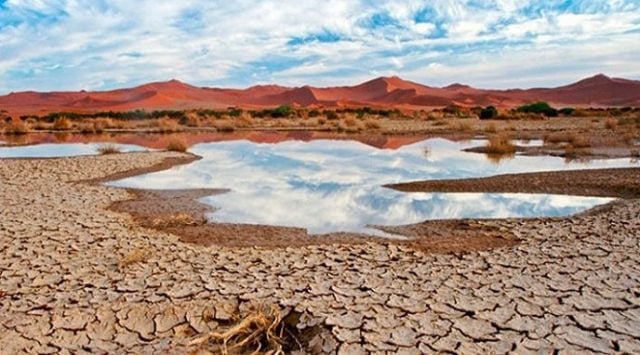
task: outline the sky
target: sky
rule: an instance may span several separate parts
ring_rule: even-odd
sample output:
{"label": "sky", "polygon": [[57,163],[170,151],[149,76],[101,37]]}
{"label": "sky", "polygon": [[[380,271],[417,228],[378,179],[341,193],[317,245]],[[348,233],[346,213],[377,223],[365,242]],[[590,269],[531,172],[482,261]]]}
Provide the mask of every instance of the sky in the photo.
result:
{"label": "sky", "polygon": [[0,0],[0,94],[25,90],[104,90],[173,79],[200,86],[237,87],[274,83],[291,86],[311,85],[320,86],[351,85],[381,76],[398,76],[428,85],[443,86],[457,82],[484,88],[543,87],[560,86],[598,73],[640,80],[640,0],[581,1],[569,0],[434,0],[430,1],[408,0],[252,0],[134,0]]}

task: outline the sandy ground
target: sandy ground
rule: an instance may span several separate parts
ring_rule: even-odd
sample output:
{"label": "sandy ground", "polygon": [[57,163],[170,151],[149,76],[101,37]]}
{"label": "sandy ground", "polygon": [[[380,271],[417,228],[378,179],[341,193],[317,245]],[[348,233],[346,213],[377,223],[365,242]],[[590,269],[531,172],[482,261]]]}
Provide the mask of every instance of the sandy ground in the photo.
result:
{"label": "sandy ground", "polygon": [[[80,182],[161,164],[167,159],[191,159],[176,153],[134,153],[105,156],[39,160],[1,160],[0,167],[0,347],[3,353],[184,353],[191,336],[225,326],[234,311],[256,301],[279,305],[285,314],[295,314],[297,330],[313,335],[303,342],[304,352],[356,354],[368,352],[409,353],[551,353],[556,349],[563,353],[640,353],[640,199],[620,200],[594,212],[563,219],[459,221],[469,230],[480,224],[516,237],[520,242],[513,246],[481,251],[440,254],[405,245],[369,242],[351,245],[314,245],[292,248],[231,248],[217,245],[205,246],[181,242],[175,235],[138,226],[130,215],[107,210],[115,202],[136,198],[125,190]],[[133,255],[144,255],[129,265],[122,264]]]}

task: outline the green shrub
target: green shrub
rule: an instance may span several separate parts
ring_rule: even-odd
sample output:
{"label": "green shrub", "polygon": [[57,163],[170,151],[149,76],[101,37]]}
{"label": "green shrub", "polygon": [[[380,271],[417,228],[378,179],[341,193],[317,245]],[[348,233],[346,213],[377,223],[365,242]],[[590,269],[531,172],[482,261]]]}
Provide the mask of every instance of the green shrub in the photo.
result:
{"label": "green shrub", "polygon": [[492,119],[498,116],[498,110],[493,106],[488,106],[480,111],[480,119]]}
{"label": "green shrub", "polygon": [[542,114],[548,117],[555,117],[558,115],[558,111],[545,102],[538,102],[530,104],[521,106],[516,111],[527,113],[533,113]]}
{"label": "green shrub", "polygon": [[563,108],[559,110],[558,111],[559,114],[566,116],[570,116],[574,114],[576,110],[574,108],[570,108],[566,107],[568,108]]}
{"label": "green shrub", "polygon": [[275,118],[279,118],[288,117],[293,114],[293,110],[290,106],[286,105],[282,105],[271,111],[271,117]]}

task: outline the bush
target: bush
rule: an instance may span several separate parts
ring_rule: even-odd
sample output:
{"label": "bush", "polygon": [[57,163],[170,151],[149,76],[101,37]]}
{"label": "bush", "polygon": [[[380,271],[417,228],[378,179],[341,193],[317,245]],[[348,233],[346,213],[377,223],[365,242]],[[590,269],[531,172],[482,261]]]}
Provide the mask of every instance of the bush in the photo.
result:
{"label": "bush", "polygon": [[102,145],[97,148],[97,152],[101,155],[116,154],[121,152],[119,148],[116,145],[112,144],[106,144]]}
{"label": "bush", "polygon": [[184,152],[187,150],[187,146],[185,142],[181,140],[175,139],[174,139],[169,142],[167,146],[167,150],[171,151],[180,152]]}
{"label": "bush", "polygon": [[344,124],[349,127],[353,127],[356,126],[357,122],[355,118],[353,117],[348,117],[344,119]]}
{"label": "bush", "polygon": [[554,117],[558,116],[558,111],[545,102],[537,102],[531,104],[522,106],[517,109],[518,112],[531,113],[542,114],[548,117]]}
{"label": "bush", "polygon": [[290,106],[286,105],[283,105],[278,107],[271,112],[271,117],[275,118],[279,118],[288,117],[293,114],[293,110]]}
{"label": "bush", "polygon": [[480,119],[492,119],[498,116],[498,110],[493,106],[488,106],[480,111]]}
{"label": "bush", "polygon": [[238,117],[242,115],[243,111],[242,109],[238,108],[229,108],[227,112],[227,114],[231,117]]}
{"label": "bush", "polygon": [[369,119],[365,121],[365,127],[371,129],[379,129],[380,127],[380,123],[377,121],[373,119]]}
{"label": "bush", "polygon": [[232,121],[224,120],[219,120],[215,122],[214,126],[218,132],[232,132],[235,130],[235,126]]}
{"label": "bush", "polygon": [[515,153],[515,146],[511,143],[511,139],[505,135],[499,134],[493,136],[489,138],[488,144],[485,149],[486,153],[491,154],[511,154]]}
{"label": "bush", "polygon": [[53,129],[56,130],[69,130],[73,127],[72,126],[71,122],[65,117],[61,117],[56,119],[53,125]]}
{"label": "bush", "polygon": [[559,110],[558,109],[558,113],[564,116],[570,116],[572,115],[577,111],[573,108],[563,108]]}
{"label": "bush", "polygon": [[324,114],[328,120],[338,120],[339,118],[337,112],[329,110],[325,110],[324,113]]}
{"label": "bush", "polygon": [[313,118],[317,117],[321,115],[320,111],[316,110],[318,109],[314,109],[310,111],[309,110],[308,117]]}
{"label": "bush", "polygon": [[170,133],[177,132],[181,130],[179,124],[175,121],[167,117],[166,117],[159,119],[157,122],[158,131],[162,133]]}
{"label": "bush", "polygon": [[28,126],[23,122],[21,121],[14,121],[4,128],[4,133],[6,134],[10,134],[17,135],[26,134],[29,130]]}
{"label": "bush", "polygon": [[612,130],[614,130],[618,125],[618,120],[612,117],[610,117],[606,119],[605,124],[605,128]]}

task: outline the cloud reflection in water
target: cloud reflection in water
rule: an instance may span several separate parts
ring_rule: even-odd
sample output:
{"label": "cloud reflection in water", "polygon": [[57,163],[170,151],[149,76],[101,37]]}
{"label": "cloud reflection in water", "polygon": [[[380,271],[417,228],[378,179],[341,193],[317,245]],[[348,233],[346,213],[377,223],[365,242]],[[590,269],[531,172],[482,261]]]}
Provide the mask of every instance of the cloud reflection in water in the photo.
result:
{"label": "cloud reflection in water", "polygon": [[[419,222],[428,219],[526,217],[569,215],[612,200],[603,198],[532,194],[458,193],[404,193],[384,188],[384,184],[431,179],[448,179],[489,176],[498,174],[540,171],[620,167],[630,166],[627,159],[593,161],[589,163],[565,163],[563,158],[517,156],[498,165],[490,162],[481,154],[464,152],[460,149],[484,144],[484,141],[453,142],[442,139],[431,139],[394,150],[381,150],[356,141],[318,140],[309,142],[289,141],[277,144],[259,144],[246,141],[237,141],[201,144],[193,147],[192,152],[203,157],[200,161],[161,172],[126,179],[111,184],[128,187],[166,189],[187,188],[232,188],[230,193],[203,198],[203,202],[220,208],[208,217],[215,222],[278,225],[302,227],[314,234],[342,231],[372,233],[367,224],[399,225]],[[423,154],[427,146],[429,155]]]}

